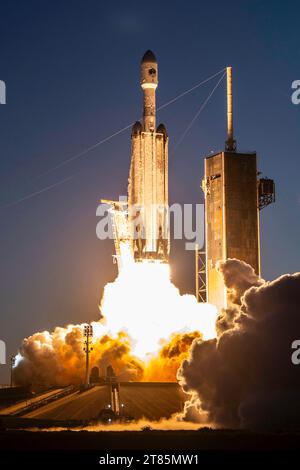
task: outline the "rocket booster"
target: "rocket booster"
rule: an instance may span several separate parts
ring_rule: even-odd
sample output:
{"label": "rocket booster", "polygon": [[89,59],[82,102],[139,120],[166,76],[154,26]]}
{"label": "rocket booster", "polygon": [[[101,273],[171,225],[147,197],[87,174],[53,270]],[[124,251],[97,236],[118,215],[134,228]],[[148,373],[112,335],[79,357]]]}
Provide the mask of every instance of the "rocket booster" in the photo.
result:
{"label": "rocket booster", "polygon": [[140,261],[146,259],[168,261],[169,249],[168,180],[168,137],[165,126],[161,123],[156,129],[156,89],[158,85],[158,67],[156,58],[152,51],[148,50],[143,56],[141,64],[141,86],[143,90],[143,120],[135,123],[132,129],[131,140],[131,160],[128,191],[128,216],[131,247],[135,260]]}

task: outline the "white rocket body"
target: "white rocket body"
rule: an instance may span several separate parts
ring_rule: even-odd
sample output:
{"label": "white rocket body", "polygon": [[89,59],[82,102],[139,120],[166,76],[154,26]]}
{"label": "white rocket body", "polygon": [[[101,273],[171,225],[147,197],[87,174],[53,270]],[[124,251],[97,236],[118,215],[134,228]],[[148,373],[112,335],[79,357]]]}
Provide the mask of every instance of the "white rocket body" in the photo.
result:
{"label": "white rocket body", "polygon": [[134,257],[137,261],[148,259],[168,261],[169,249],[168,180],[168,138],[165,126],[161,123],[156,130],[156,106],[155,93],[158,83],[158,70],[156,58],[151,51],[147,51],[142,59],[141,68],[141,85],[144,95],[143,121],[135,123],[132,129],[131,144],[131,161],[128,190],[128,215],[131,244]]}

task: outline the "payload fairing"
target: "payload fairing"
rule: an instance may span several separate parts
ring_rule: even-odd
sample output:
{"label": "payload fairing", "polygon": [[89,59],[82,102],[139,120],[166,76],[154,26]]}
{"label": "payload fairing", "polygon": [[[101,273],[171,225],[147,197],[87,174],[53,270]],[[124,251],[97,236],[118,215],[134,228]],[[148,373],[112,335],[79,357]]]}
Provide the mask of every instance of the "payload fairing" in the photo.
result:
{"label": "payload fairing", "polygon": [[148,50],[143,56],[141,64],[141,84],[144,94],[143,119],[135,123],[132,129],[131,142],[131,160],[128,191],[128,217],[129,237],[134,258],[138,261],[145,259],[168,261],[169,248],[168,203],[168,137],[165,126],[161,123],[156,129],[156,99],[155,94],[158,83],[158,67],[156,58],[152,51]]}

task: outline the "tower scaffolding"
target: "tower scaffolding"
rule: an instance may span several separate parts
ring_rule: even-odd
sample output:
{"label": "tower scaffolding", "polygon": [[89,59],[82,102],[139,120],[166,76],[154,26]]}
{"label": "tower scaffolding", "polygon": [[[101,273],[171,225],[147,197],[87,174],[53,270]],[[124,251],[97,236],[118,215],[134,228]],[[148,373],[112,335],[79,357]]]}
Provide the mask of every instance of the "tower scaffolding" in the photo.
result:
{"label": "tower scaffolding", "polygon": [[112,228],[114,240],[115,248],[115,255],[113,255],[114,260],[118,265],[119,273],[122,267],[121,246],[122,243],[130,244],[130,238],[128,220],[128,214],[127,201],[115,201],[103,199],[100,201],[110,206],[109,212],[111,215]]}
{"label": "tower scaffolding", "polygon": [[206,281],[206,275],[205,250],[200,250],[198,245],[196,243],[195,252],[195,289],[197,302],[207,302]]}

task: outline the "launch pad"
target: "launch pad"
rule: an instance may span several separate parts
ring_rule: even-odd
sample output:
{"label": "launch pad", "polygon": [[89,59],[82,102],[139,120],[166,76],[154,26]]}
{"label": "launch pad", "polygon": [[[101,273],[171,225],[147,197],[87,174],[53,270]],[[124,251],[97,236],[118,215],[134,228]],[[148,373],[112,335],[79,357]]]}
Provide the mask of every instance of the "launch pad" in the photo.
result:
{"label": "launch pad", "polygon": [[[157,421],[170,418],[174,414],[182,412],[187,396],[177,383],[157,382],[118,382],[119,398],[118,414],[116,413],[114,397],[111,392],[111,384],[96,385],[82,392],[78,389],[74,389],[64,396],[57,393],[57,398],[48,402],[43,397],[34,409],[28,409],[28,400],[19,403],[17,415],[13,407],[0,410],[0,420],[4,427],[11,428],[19,427],[23,428],[35,426],[40,427],[51,427],[55,426],[70,427],[94,425],[104,423],[139,421],[137,420]],[[55,390],[49,393],[55,394]]]}

